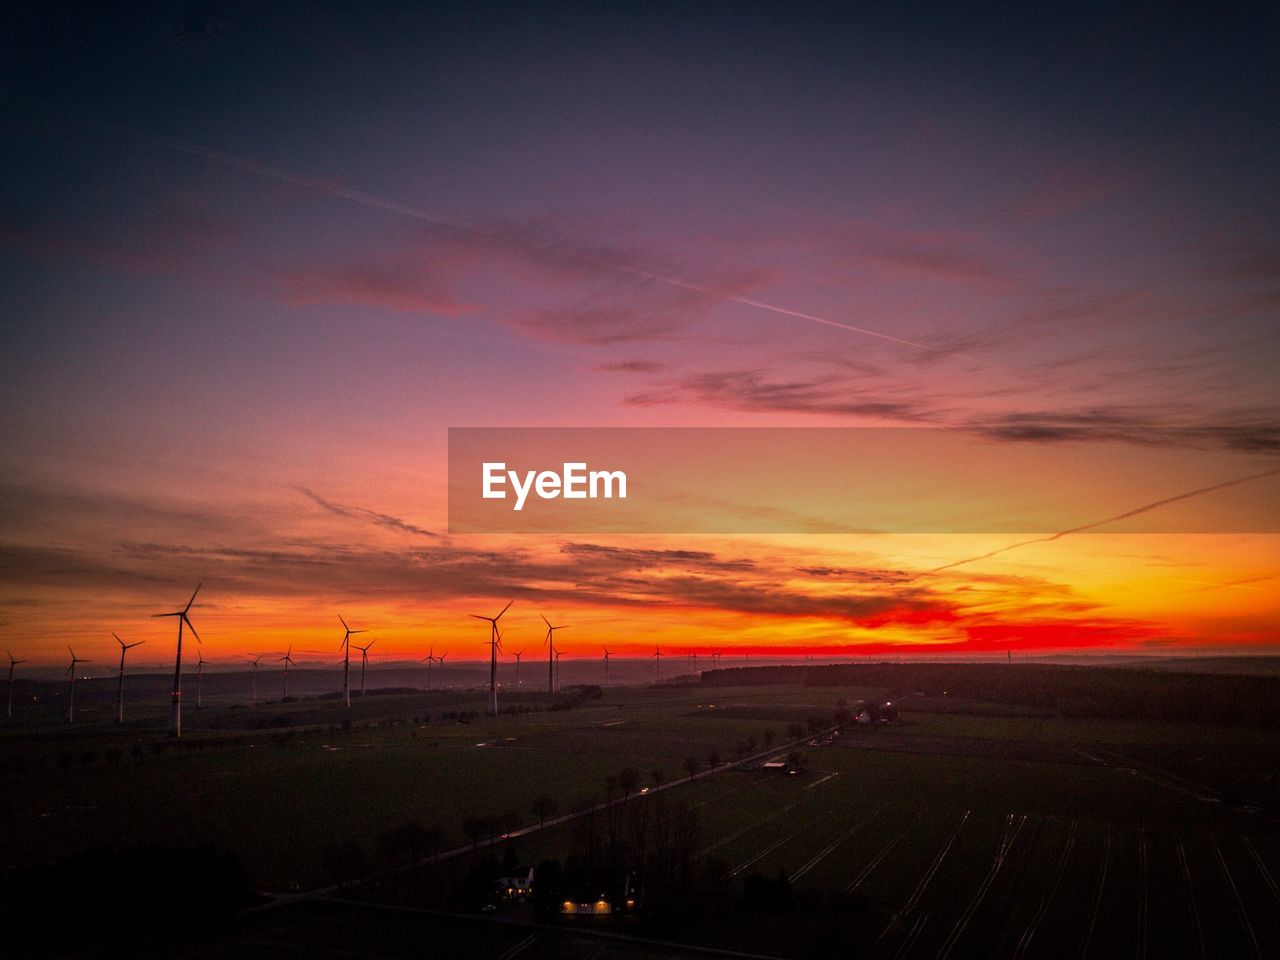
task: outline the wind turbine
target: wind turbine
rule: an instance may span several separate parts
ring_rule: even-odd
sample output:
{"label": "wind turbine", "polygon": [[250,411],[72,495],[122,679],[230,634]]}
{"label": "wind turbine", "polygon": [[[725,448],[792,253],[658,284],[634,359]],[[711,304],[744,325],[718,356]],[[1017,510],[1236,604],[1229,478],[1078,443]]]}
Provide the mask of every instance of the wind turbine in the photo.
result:
{"label": "wind turbine", "polygon": [[516,676],[515,678],[517,689],[520,685],[520,666],[521,660],[524,650],[516,651],[513,655],[516,661]]}
{"label": "wind turbine", "polygon": [[288,698],[288,677],[289,665],[293,663],[291,655],[292,646],[290,645],[285,655],[281,658],[277,658],[277,662],[284,662],[283,695],[282,702],[287,702]]}
{"label": "wind turbine", "polygon": [[692,666],[692,670],[695,675],[697,674],[697,655],[696,651],[690,653],[690,658]]}
{"label": "wind turbine", "polygon": [[153,615],[153,617],[174,617],[178,619],[179,626],[175,659],[175,668],[173,685],[170,728],[174,737],[181,737],[181,661],[183,626],[188,627],[199,643],[199,637],[189,619],[188,614],[202,585],[198,584],[186,606],[179,611]]}
{"label": "wind turbine", "polygon": [[251,696],[251,704],[256,707],[256,676],[259,663],[264,655],[259,655],[251,659],[245,660],[252,665]]}
{"label": "wind turbine", "polygon": [[611,652],[606,648],[604,648],[604,653],[603,657],[605,677],[605,686],[609,685],[610,664]]}
{"label": "wind turbine", "polygon": [[19,660],[14,658],[7,650],[10,662],[8,674],[8,705],[7,716],[10,721],[13,714],[13,705],[14,669],[16,665],[26,662],[25,660]]}
{"label": "wind turbine", "polygon": [[197,701],[196,705],[198,710],[202,708],[202,676],[204,660],[202,654],[202,652],[198,651],[198,660],[196,673],[197,675]]}
{"label": "wind turbine", "polygon": [[68,644],[68,649],[71,654],[71,662],[66,675],[69,683],[69,708],[68,717],[69,723],[74,722],[74,697],[75,669],[76,665],[81,662],[91,662],[91,661],[79,658],[75,655],[74,651]]}
{"label": "wind turbine", "polygon": [[496,617],[488,617],[480,615],[470,615],[471,617],[488,621],[491,625],[491,635],[489,643],[491,648],[490,683],[490,708],[493,715],[497,716],[498,712],[497,697],[497,654],[500,644],[500,637],[497,624],[500,619],[510,607],[514,601],[510,601]]}
{"label": "wind turbine", "polygon": [[655,645],[655,652],[649,656],[655,659],[655,683],[660,682],[660,664],[662,656],[660,649],[661,648]]}
{"label": "wind turbine", "polygon": [[428,665],[428,684],[427,689],[429,693],[432,689],[431,684],[431,665],[436,659],[434,656],[434,646],[432,645],[427,656],[423,658],[421,662],[426,662]]}
{"label": "wind turbine", "polygon": [[558,691],[560,687],[560,668],[559,664],[561,653],[559,650],[555,650],[554,653],[555,677],[556,682],[555,685]]}
{"label": "wind turbine", "polygon": [[447,653],[435,658],[435,659],[441,670],[443,681],[443,666],[444,662],[447,657]]}
{"label": "wind turbine", "polygon": [[145,641],[138,641],[127,644],[117,635],[113,633],[113,637],[117,640],[121,648],[120,657],[118,687],[118,709],[117,724],[123,724],[124,720],[124,677],[125,657],[127,650],[145,643]]}
{"label": "wind turbine", "polygon": [[361,664],[361,697],[363,698],[366,694],[365,677],[368,661],[368,650],[376,643],[376,639],[371,641],[363,647],[356,645],[356,649],[360,650],[362,655]]}
{"label": "wind turbine", "polygon": [[352,630],[339,614],[339,618],[345,632],[340,648],[344,653],[344,672],[343,685],[345,706],[350,708],[349,665],[350,637],[368,631],[362,630]]}
{"label": "wind turbine", "polygon": [[565,628],[564,625],[552,625],[544,615],[540,615],[547,627],[547,632],[543,643],[548,647],[548,692],[553,694],[555,690],[554,675],[554,669],[555,653],[553,639],[553,635],[556,630]]}

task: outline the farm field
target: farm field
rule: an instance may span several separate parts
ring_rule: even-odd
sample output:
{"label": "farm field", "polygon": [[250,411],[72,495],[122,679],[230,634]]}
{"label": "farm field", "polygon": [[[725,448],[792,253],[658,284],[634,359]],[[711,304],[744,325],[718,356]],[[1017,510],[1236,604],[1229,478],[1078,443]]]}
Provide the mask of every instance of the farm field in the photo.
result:
{"label": "farm field", "polygon": [[[1201,757],[1223,737],[1252,754],[1273,750],[1261,731],[1182,724],[915,712],[905,698],[900,723],[802,737],[797,774],[762,770],[766,740],[783,757],[789,730],[801,716],[828,727],[839,703],[855,703],[876,690],[791,687],[673,688],[611,688],[568,709],[549,710],[530,697],[527,712],[469,720],[481,698],[464,692],[382,695],[355,703],[348,726],[332,700],[205,709],[180,747],[164,739],[158,710],[119,730],[103,720],[70,730],[43,719],[2,737],[5,828],[0,851],[7,869],[100,846],[117,848],[192,840],[237,854],[254,888],[269,896],[304,894],[333,882],[333,845],[360,852],[359,868],[340,892],[251,915],[230,943],[238,955],[320,955],[319,942],[387,928],[388,908],[410,929],[449,927],[437,911],[494,926],[494,957],[537,935],[521,955],[600,955],[595,933],[615,933],[764,956],[816,957],[850,949],[869,957],[1268,957],[1280,954],[1280,846],[1273,816],[1150,764],[1129,765],[1129,755]],[[697,822],[687,860],[702,906],[657,926],[637,916],[546,926],[523,904],[502,904],[483,917],[456,897],[477,863],[507,850],[501,834],[514,830],[513,855],[528,866],[577,856],[587,821],[555,819],[622,795],[617,776],[627,767],[639,776],[615,823],[652,804],[690,808]],[[385,858],[387,832],[411,822],[436,828],[435,850],[451,857],[405,870]],[[741,895],[750,878],[785,879],[791,902],[783,909],[753,905]],[[551,824],[539,831],[533,805],[537,797],[554,797]],[[628,941],[608,955],[660,956]],[[611,813],[597,810],[593,830],[605,837]],[[730,763],[748,746],[758,758],[735,768]],[[468,835],[464,820],[477,814],[488,824]],[[443,721],[461,710],[470,722]],[[725,769],[705,773],[713,758]]]}

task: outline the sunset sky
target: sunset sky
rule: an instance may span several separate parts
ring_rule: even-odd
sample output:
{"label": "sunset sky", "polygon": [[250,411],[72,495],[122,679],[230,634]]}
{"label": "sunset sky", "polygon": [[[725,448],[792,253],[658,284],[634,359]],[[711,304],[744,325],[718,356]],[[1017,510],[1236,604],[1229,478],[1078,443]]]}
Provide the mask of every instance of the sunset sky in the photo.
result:
{"label": "sunset sky", "polygon": [[1080,449],[1072,467],[1017,476],[1029,499],[1069,498],[1100,451],[1185,451],[1187,474],[1130,469],[1097,505],[1096,520],[1280,464],[1280,7],[1262,2],[1181,14],[1161,5],[1011,5],[979,16],[951,4],[817,7],[654,3],[605,13],[572,6],[257,4],[174,3],[102,12],[20,3],[0,23],[0,648],[42,664],[115,655],[112,633],[149,642],[140,663],[171,658],[172,622],[148,614],[175,609],[203,582],[193,617],[211,661],[283,649],[336,660],[340,614],[377,637],[381,660],[438,652],[478,659],[488,627],[466,617],[516,601],[504,622],[513,649],[541,641],[540,613],[573,627],[558,637],[566,656],[745,649],[755,653],[1278,652],[1280,548],[1276,475],[1179,502],[1210,531],[1223,510],[1272,512],[1255,532],[1135,534],[1099,528],[984,556],[1031,537],[980,533],[709,535],[450,535],[446,494],[448,427],[939,427],[987,444]]}

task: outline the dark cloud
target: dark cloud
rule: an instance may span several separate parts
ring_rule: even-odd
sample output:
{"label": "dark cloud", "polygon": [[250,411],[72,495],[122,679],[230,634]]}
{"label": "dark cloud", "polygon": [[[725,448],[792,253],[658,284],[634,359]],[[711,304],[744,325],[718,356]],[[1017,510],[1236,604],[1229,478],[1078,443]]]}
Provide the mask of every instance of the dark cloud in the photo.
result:
{"label": "dark cloud", "polygon": [[631,360],[614,363],[599,364],[596,369],[603,372],[640,373],[656,373],[666,368],[664,364],[651,361]]}
{"label": "dark cloud", "polygon": [[418,536],[436,538],[438,534],[393,516],[365,508],[341,505],[328,501],[306,487],[297,487],[298,490],[318,505],[330,513],[350,519],[366,520],[389,529]]}
{"label": "dark cloud", "polygon": [[885,389],[878,387],[861,387],[835,376],[806,379],[771,380],[762,369],[706,373],[658,384],[648,390],[632,395],[625,400],[629,405],[648,406],[672,403],[694,403],[752,412],[788,412],[888,419],[906,422],[937,422],[939,414],[911,401],[886,398]]}

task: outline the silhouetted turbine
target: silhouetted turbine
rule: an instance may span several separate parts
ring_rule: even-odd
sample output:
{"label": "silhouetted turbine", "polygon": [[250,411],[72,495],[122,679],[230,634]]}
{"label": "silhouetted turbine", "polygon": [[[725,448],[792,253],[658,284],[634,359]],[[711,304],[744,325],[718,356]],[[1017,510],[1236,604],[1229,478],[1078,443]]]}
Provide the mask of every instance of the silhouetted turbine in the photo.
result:
{"label": "silhouetted turbine", "polygon": [[7,719],[12,720],[13,711],[14,668],[19,664],[27,662],[24,660],[20,660],[13,657],[12,653],[7,651],[9,659],[8,682],[8,698]]}
{"label": "silhouetted turbine", "polygon": [[553,626],[544,615],[540,615],[547,627],[547,631],[544,639],[544,645],[547,646],[549,652],[548,661],[548,693],[554,693],[556,687],[554,675],[554,660],[555,656],[553,639],[554,631],[565,628],[565,625],[557,625]]}
{"label": "silhouetted turbine", "polygon": [[74,651],[68,644],[68,649],[71,655],[71,662],[66,675],[67,675],[69,684],[69,708],[68,717],[69,723],[74,722],[74,698],[75,670],[77,664],[83,662],[92,662],[88,660],[79,658],[75,655]]}
{"label": "silhouetted turbine", "polygon": [[186,606],[179,611],[152,615],[156,617],[176,617],[179,624],[175,660],[175,669],[173,683],[170,730],[174,737],[181,737],[181,665],[183,626],[188,627],[199,643],[199,635],[190,621],[188,614],[202,585],[198,584]]}
{"label": "silhouetted turbine", "polygon": [[292,646],[290,645],[285,655],[281,658],[277,658],[277,662],[284,662],[283,691],[282,702],[287,702],[288,696],[288,678],[289,666],[293,663],[291,655]]}
{"label": "silhouetted turbine", "polygon": [[118,707],[117,724],[124,724],[124,680],[125,656],[128,650],[146,642],[138,641],[127,644],[117,635],[113,633],[113,637],[117,640],[121,649],[120,656],[118,686]]}
{"label": "silhouetted turbine", "polygon": [[365,678],[368,660],[368,650],[376,643],[376,639],[362,647],[356,644],[356,649],[360,650],[362,656],[361,661],[361,697],[363,698],[366,694]]}
{"label": "silhouetted turbine", "polygon": [[489,643],[491,648],[490,683],[490,711],[496,717],[498,713],[497,696],[497,654],[500,643],[500,636],[498,630],[497,623],[510,607],[514,601],[510,601],[495,617],[488,617],[481,615],[470,615],[471,617],[491,622],[491,635]]}
{"label": "silhouetted turbine", "polygon": [[345,632],[340,648],[344,651],[344,671],[343,686],[345,707],[350,708],[349,663],[350,637],[368,631],[364,630],[352,630],[339,614],[339,618]]}

